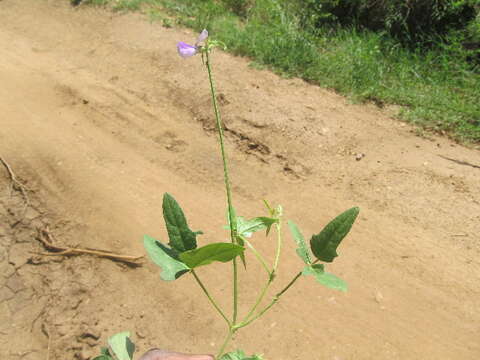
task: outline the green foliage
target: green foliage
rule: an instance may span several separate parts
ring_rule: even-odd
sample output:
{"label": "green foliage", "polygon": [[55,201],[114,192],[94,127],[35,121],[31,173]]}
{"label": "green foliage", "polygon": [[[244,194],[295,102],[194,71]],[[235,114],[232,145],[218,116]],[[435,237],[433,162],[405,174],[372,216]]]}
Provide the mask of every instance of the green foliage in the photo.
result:
{"label": "green foliage", "polygon": [[166,281],[173,281],[177,279],[184,274],[190,270],[184,263],[178,260],[178,256],[176,252],[157,241],[149,236],[145,235],[144,238],[144,246],[151,260],[162,269],[161,278]]}
{"label": "green foliage", "polygon": [[384,31],[393,36],[411,44],[447,34],[453,29],[462,29],[467,30],[469,25],[475,18],[479,12],[480,1],[476,0],[413,0],[409,1],[401,0],[296,0],[292,2],[297,5],[295,9],[299,14],[304,26],[312,27],[319,27],[324,26],[326,22],[348,26],[359,26],[376,31]]}
{"label": "green foliage", "polygon": [[266,217],[259,217],[253,218],[248,220],[242,217],[238,216],[237,219],[237,232],[238,236],[243,237],[247,237],[247,238],[251,237],[253,233],[261,230],[266,229],[268,235],[272,225],[278,222],[278,219]]}
{"label": "green foliage", "polygon": [[239,245],[231,243],[213,243],[194,250],[187,251],[180,254],[179,257],[182,262],[192,269],[209,264],[216,261],[222,262],[226,262],[230,261],[240,254],[242,254],[245,249]]}
{"label": "green foliage", "polygon": [[325,227],[319,234],[313,235],[310,241],[311,248],[313,253],[319,260],[327,262],[332,262],[338,255],[336,251],[337,248],[341,242],[349,232],[353,224],[359,213],[359,209],[357,206],[346,211],[339,215],[328,224]]}
{"label": "green foliage", "polygon": [[108,343],[111,351],[115,356],[116,360],[133,360],[133,354],[135,350],[135,346],[129,338],[130,334],[128,331],[120,333],[114,335],[108,339]]}
{"label": "green foliage", "polygon": [[306,244],[306,242],[301,232],[297,226],[296,224],[291,221],[288,221],[288,225],[296,243],[297,243],[298,247],[296,250],[297,255],[303,260],[305,264],[309,265],[313,263],[312,262],[310,252]]}
{"label": "green foliage", "polygon": [[189,228],[183,211],[174,198],[169,194],[165,192],[163,199],[163,216],[166,224],[168,235],[170,240],[169,244],[175,251],[181,252],[197,248],[196,237],[198,234],[202,234],[202,232],[193,232]]}
{"label": "green foliage", "polygon": [[339,290],[345,292],[347,291],[347,284],[343,280],[332,274],[324,271],[324,265],[320,264],[316,264],[305,267],[301,274],[305,276],[313,275],[318,282],[323,285],[327,287],[335,290]]}

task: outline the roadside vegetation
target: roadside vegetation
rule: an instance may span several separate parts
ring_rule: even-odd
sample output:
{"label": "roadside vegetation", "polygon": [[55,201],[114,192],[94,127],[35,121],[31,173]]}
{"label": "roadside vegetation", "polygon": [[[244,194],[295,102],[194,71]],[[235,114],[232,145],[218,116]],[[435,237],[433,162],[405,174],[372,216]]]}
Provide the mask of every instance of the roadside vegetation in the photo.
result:
{"label": "roadside vegetation", "polygon": [[177,24],[188,26],[197,31],[207,28],[212,36],[225,44],[231,53],[252,58],[254,66],[267,67],[285,76],[294,76],[336,91],[358,102],[370,101],[381,107],[388,105],[399,105],[398,118],[417,125],[422,129],[447,135],[463,143],[480,144],[480,0],[413,0],[409,2],[396,0],[181,0],[87,0],[91,4],[109,6],[118,11],[141,10],[167,27]]}

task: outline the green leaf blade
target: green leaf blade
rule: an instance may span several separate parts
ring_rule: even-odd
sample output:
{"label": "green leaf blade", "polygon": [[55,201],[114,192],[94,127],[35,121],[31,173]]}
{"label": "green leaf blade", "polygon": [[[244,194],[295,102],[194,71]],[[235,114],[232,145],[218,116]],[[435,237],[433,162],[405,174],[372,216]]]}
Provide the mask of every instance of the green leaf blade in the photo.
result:
{"label": "green leaf blade", "polygon": [[216,261],[221,262],[227,262],[233,259],[237,256],[243,254],[245,249],[239,245],[231,243],[212,243],[214,244],[209,244],[197,249],[191,250],[184,252],[179,255],[181,261],[189,267],[193,269],[200,266],[204,266]]}
{"label": "green leaf blade", "polygon": [[186,218],[183,211],[177,201],[173,197],[172,195],[165,193],[163,198],[163,202],[162,206],[163,210],[163,215],[165,222],[170,242],[169,245],[174,249],[179,252],[195,249],[197,246],[196,236],[202,232],[193,232],[188,226]]}
{"label": "green leaf blade", "polygon": [[295,241],[298,246],[296,250],[297,255],[304,261],[304,263],[308,265],[312,263],[312,262],[309,250],[306,244],[304,237],[298,227],[294,222],[289,220],[288,223],[289,228]]}
{"label": "green leaf blade", "polygon": [[133,360],[133,354],[135,350],[135,346],[129,338],[130,334],[127,330],[127,332],[122,332],[114,335],[108,339],[108,343],[111,351],[115,356],[119,360]]}
{"label": "green leaf blade", "polygon": [[255,232],[265,229],[267,229],[267,235],[272,225],[278,222],[278,219],[266,217],[257,217],[250,219],[246,220],[245,218],[239,216],[237,219],[237,229],[238,235],[246,237],[250,237]]}
{"label": "green leaf blade", "polygon": [[163,280],[168,281],[173,281],[177,279],[191,269],[183,263],[175,258],[175,252],[165,246],[156,240],[145,234],[144,239],[144,246],[151,260],[163,270],[160,275]]}
{"label": "green leaf blade", "polygon": [[350,230],[359,213],[359,209],[357,206],[346,211],[339,215],[329,223],[325,227],[319,234],[313,235],[310,241],[311,249],[316,258],[322,261],[328,262],[332,262],[338,255],[336,251],[337,248],[341,242],[343,240]]}
{"label": "green leaf blade", "polygon": [[332,289],[341,291],[346,292],[348,288],[346,282],[334,275],[330,273],[324,272],[324,264],[317,264],[305,267],[302,272],[302,275],[307,276],[312,275],[315,277],[316,281],[325,286]]}

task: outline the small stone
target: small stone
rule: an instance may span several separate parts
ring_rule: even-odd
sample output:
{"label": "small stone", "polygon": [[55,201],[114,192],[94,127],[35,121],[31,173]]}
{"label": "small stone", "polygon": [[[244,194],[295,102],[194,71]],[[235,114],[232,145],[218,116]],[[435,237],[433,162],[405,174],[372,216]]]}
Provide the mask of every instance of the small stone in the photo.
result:
{"label": "small stone", "polygon": [[360,161],[362,159],[366,156],[364,153],[357,153],[355,157],[356,161]]}
{"label": "small stone", "polygon": [[377,303],[381,303],[384,299],[383,294],[379,291],[377,291],[375,295],[375,300]]}

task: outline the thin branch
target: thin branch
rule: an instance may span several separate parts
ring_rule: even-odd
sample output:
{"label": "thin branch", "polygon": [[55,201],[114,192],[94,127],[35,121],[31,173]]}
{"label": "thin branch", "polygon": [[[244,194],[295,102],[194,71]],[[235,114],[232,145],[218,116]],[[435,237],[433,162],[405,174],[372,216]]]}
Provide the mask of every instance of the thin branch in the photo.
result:
{"label": "thin branch", "polygon": [[52,253],[44,253],[41,255],[54,256],[63,256],[80,255],[84,254],[91,255],[99,257],[108,258],[113,260],[122,262],[127,263],[131,265],[140,266],[138,261],[144,257],[142,256],[136,256],[122,255],[118,254],[108,251],[95,249],[83,248],[75,248],[59,246],[54,244],[53,238],[47,226],[47,228],[40,230],[39,231],[38,239],[43,245],[47,250],[52,251]]}

